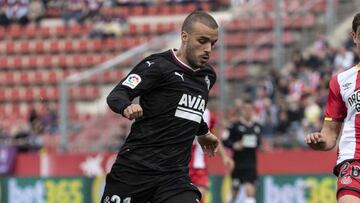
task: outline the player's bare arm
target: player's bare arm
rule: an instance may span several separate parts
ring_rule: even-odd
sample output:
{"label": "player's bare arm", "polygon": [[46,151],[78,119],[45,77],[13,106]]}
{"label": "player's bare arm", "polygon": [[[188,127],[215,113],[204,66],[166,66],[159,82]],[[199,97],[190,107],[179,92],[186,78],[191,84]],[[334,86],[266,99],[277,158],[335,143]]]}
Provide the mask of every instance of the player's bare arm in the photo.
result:
{"label": "player's bare arm", "polygon": [[222,160],[224,165],[228,171],[232,171],[234,169],[234,165],[235,165],[234,161],[226,152],[223,144],[221,143],[223,142],[219,142],[218,152]]}
{"label": "player's bare arm", "polygon": [[198,138],[198,141],[203,150],[204,154],[211,156],[215,156],[216,152],[218,151],[219,143],[220,143],[218,138],[213,134],[209,132],[207,134],[196,137]]}
{"label": "player's bare arm", "polygon": [[317,132],[311,133],[305,136],[305,143],[307,143],[311,148],[315,150],[326,151],[333,149],[336,145],[336,142],[340,132],[342,126],[342,122],[330,121],[325,120],[321,132]]}
{"label": "player's bare arm", "polygon": [[234,164],[235,166],[233,159],[227,155],[223,145],[220,141],[219,146],[219,154],[222,159],[223,162],[225,166],[228,171],[232,171],[234,168]]}
{"label": "player's bare arm", "polygon": [[130,120],[136,119],[142,117],[143,113],[143,111],[142,107],[138,104],[132,104],[128,106],[124,109],[123,114],[124,117]]}

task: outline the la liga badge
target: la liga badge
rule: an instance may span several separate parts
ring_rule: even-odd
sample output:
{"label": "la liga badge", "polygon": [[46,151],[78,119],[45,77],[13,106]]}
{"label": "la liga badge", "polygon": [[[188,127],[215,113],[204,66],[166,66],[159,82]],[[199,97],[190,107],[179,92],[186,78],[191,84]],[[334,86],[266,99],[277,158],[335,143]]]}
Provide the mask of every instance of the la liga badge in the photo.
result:
{"label": "la liga badge", "polygon": [[130,87],[132,89],[134,89],[139,83],[140,85],[141,80],[142,80],[140,76],[136,74],[131,74],[123,81],[122,85]]}

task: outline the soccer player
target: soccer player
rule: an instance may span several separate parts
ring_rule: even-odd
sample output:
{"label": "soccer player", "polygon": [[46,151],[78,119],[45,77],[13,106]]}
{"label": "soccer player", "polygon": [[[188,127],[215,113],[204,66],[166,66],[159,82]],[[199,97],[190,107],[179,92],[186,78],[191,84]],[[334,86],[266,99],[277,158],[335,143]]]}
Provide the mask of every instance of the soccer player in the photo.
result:
{"label": "soccer player", "polygon": [[[257,179],[257,175],[256,152],[260,144],[261,126],[254,120],[254,116],[255,108],[251,100],[244,100],[241,106],[241,114],[239,120],[235,122],[230,126],[229,130],[229,134],[228,138],[224,141],[224,145],[229,148],[233,150],[235,165],[235,167],[232,173],[232,203],[238,202],[251,203],[255,203],[255,196],[256,190],[255,183]],[[245,195],[243,195],[238,191],[244,191]]]}
{"label": "soccer player", "polygon": [[[202,11],[194,11],[185,18],[181,31],[181,46],[179,50],[173,49],[148,56],[135,66],[132,70],[111,92],[107,98],[108,105],[114,112],[118,113],[131,120],[135,119],[125,143],[119,151],[117,159],[107,177],[104,192],[101,203],[194,203],[198,203],[201,198],[200,192],[191,182],[188,172],[188,168],[193,140],[195,135],[205,154],[212,156],[216,153],[219,141],[216,136],[210,133],[207,125],[201,117],[206,109],[209,91],[216,81],[216,75],[213,69],[208,63],[213,48],[218,38],[218,25],[212,16]],[[140,96],[139,104],[132,103],[133,98]]]}
{"label": "soccer player", "polygon": [[[305,136],[305,141],[312,149],[317,150],[325,151],[333,149],[336,145],[338,137],[340,136],[338,151],[337,165],[334,168],[334,174],[338,176],[337,187],[337,201],[340,203],[360,203],[360,147],[360,100],[360,64],[351,68],[332,77],[329,83],[329,91],[327,103],[325,109],[325,117],[322,128],[320,132],[311,133]],[[360,13],[357,13],[353,19],[352,26],[352,38],[357,48],[358,55],[360,55]]]}

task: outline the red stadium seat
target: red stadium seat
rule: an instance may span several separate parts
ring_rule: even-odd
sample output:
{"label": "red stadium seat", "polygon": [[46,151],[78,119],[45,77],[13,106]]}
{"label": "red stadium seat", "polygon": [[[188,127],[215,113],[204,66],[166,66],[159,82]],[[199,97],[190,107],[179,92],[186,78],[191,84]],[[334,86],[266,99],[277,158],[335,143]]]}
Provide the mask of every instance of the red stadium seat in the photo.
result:
{"label": "red stadium seat", "polygon": [[9,53],[15,53],[15,42],[13,41],[6,41],[6,52]]}
{"label": "red stadium seat", "polygon": [[67,30],[65,26],[58,26],[56,27],[54,28],[56,29],[52,29],[52,34],[58,37],[62,37],[66,35],[67,35],[68,30],[72,28],[70,26]]}
{"label": "red stadium seat", "polygon": [[136,5],[132,7],[131,10],[131,15],[136,16],[141,16],[145,14],[145,10],[143,6],[139,5],[140,6]]}
{"label": "red stadium seat", "polygon": [[51,33],[51,31],[50,27],[41,27],[39,30],[39,31],[38,35],[42,37],[47,38],[53,35],[56,35],[53,33]]}
{"label": "red stadium seat", "polygon": [[148,7],[147,7],[146,11],[146,15],[148,15],[153,16],[158,15],[158,8],[155,6],[150,6]]}
{"label": "red stadium seat", "polygon": [[163,15],[168,16],[173,14],[171,13],[173,9],[172,9],[171,5],[165,4],[161,6],[157,6],[158,10],[158,15]]}
{"label": "red stadium seat", "polygon": [[24,34],[22,27],[20,25],[14,24],[9,27],[9,32],[7,34],[14,38],[19,38],[23,36],[24,36],[25,32]]}
{"label": "red stadium seat", "polygon": [[49,42],[48,40],[50,50],[47,51],[50,51],[52,53],[56,53],[60,51],[60,42],[57,40],[50,40]]}
{"label": "red stadium seat", "polygon": [[64,52],[72,52],[74,49],[74,41],[68,40],[67,40],[63,43],[65,43],[64,46],[65,50],[64,48]]}
{"label": "red stadium seat", "polygon": [[0,101],[2,101],[6,100],[6,90],[2,88],[0,88]]}
{"label": "red stadium seat", "polygon": [[31,38],[33,38],[37,36],[38,34],[38,28],[36,26],[32,25],[28,25],[24,31],[26,33],[26,37]]}

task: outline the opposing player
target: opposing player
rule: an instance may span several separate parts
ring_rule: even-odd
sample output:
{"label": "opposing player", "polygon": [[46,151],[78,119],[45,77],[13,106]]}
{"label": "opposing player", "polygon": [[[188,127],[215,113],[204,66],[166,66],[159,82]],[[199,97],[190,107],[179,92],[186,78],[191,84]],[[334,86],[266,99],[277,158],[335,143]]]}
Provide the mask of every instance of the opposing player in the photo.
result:
{"label": "opposing player", "polygon": [[[205,157],[203,152],[199,143],[195,140],[193,144],[192,151],[192,157],[189,166],[189,172],[192,183],[197,186],[201,193],[203,197],[208,190],[209,186],[209,179],[207,170]],[[216,121],[214,113],[207,108],[204,113],[203,116],[204,121],[207,123],[210,131],[215,134],[215,125]],[[219,143],[219,154],[225,166],[228,171],[232,171],[234,164],[233,160],[227,155],[221,143]],[[204,198],[200,202],[203,203],[204,202]]]}
{"label": "opposing player", "polygon": [[[209,91],[215,82],[216,76],[212,67],[207,64],[212,50],[218,38],[218,26],[215,20],[208,13],[201,11],[195,11],[186,17],[183,23],[181,31],[181,46],[179,50],[174,49],[151,55],[143,60],[112,90],[107,99],[108,105],[114,112],[118,113],[131,120],[135,119],[125,143],[120,150],[116,161],[107,177],[103,196],[101,202],[106,203],[120,202],[125,203],[198,203],[201,198],[200,192],[191,182],[188,172],[192,143],[196,134],[199,142],[205,154],[212,156],[216,153],[219,141],[214,135],[210,133],[207,125],[202,118],[207,104]],[[133,98],[140,96],[139,104],[132,103]]]}
{"label": "opposing player", "polygon": [[[254,116],[255,108],[251,100],[245,100],[241,105],[241,113],[240,117],[237,121],[233,123],[229,129],[229,137],[224,141],[224,145],[229,148],[233,150],[234,155],[235,167],[232,173],[232,203],[242,202],[247,203],[255,203],[255,197],[256,189],[255,185],[257,178],[257,165],[256,152],[260,145],[261,135],[261,126],[254,120]],[[238,191],[243,191],[244,195]]]}
{"label": "opposing player", "polygon": [[[325,151],[333,149],[336,145],[339,135],[340,135],[337,164],[334,168],[334,173],[338,176],[337,187],[337,199],[339,203],[360,203],[360,135],[360,66],[359,64],[349,69],[332,77],[329,84],[329,91],[328,98],[325,110],[325,117],[321,131],[309,134],[305,136],[305,141],[312,149],[317,150]],[[357,47],[358,56],[360,53],[360,13],[357,13],[353,19],[352,26],[352,38]]]}

